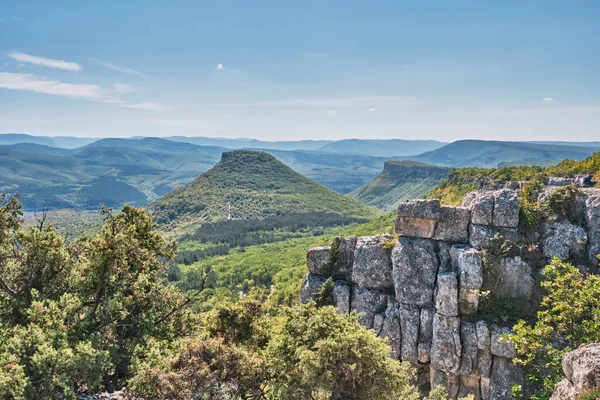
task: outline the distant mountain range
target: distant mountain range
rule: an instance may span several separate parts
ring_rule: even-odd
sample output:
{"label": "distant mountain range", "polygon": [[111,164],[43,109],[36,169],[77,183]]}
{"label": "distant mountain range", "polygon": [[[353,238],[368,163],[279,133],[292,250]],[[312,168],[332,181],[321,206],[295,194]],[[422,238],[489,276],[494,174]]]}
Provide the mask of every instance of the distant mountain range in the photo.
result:
{"label": "distant mountain range", "polygon": [[[70,208],[97,209],[101,204],[118,207],[127,202],[137,205],[143,205],[193,180],[219,162],[222,153],[231,149],[216,144],[220,143],[260,145],[286,148],[292,146],[305,147],[300,150],[262,149],[297,172],[333,190],[343,194],[352,192],[381,174],[385,161],[410,161],[445,167],[496,167],[500,165],[537,164],[549,165],[565,158],[582,159],[598,149],[593,142],[580,145],[466,140],[443,145],[439,142],[390,140],[386,141],[364,141],[350,140],[334,142],[323,141],[271,142],[225,139],[209,139],[204,146],[183,141],[152,138],[118,139],[81,139],[84,145],[76,148],[59,147],[56,142],[65,144],[68,138],[41,137],[19,134],[0,135],[0,189],[0,193],[19,193],[26,210]],[[377,201],[372,193],[378,193],[377,186],[383,183],[389,186],[389,180],[383,176],[374,186],[377,190],[362,188],[360,199],[383,209],[388,206],[388,198]],[[421,146],[442,146],[417,155],[375,156],[367,153],[393,154],[413,152]],[[362,143],[366,154],[357,154]],[[396,188],[395,193],[404,192],[403,188]],[[206,138],[186,138],[200,141]]]}

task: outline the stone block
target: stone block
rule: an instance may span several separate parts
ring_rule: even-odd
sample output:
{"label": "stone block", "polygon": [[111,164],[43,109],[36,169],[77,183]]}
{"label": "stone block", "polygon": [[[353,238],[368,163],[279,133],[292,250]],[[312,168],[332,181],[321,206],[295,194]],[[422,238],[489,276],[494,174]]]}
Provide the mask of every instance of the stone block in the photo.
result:
{"label": "stone block", "polygon": [[309,273],[304,278],[301,284],[300,303],[307,303],[311,300],[315,300],[315,298],[324,282],[325,282],[325,278],[321,276]]}
{"label": "stone block", "polygon": [[331,276],[331,256],[330,247],[319,247],[311,248],[307,253],[307,266],[310,273],[327,277]]}
{"label": "stone block", "polygon": [[440,220],[436,223],[433,239],[453,243],[468,243],[469,235],[468,228],[471,217],[471,210],[464,208],[449,206],[443,206],[440,210]]}
{"label": "stone block", "polygon": [[436,313],[446,316],[458,316],[458,282],[456,276],[451,273],[447,273],[438,275],[435,294],[435,303]]}
{"label": "stone block", "polygon": [[332,245],[335,250],[335,254],[332,261],[332,270],[331,272],[333,276],[339,279],[350,279],[352,275],[352,270],[354,262],[354,254],[358,238],[354,236],[344,238],[336,237]]}
{"label": "stone block", "polygon": [[459,390],[460,384],[460,380],[458,375],[452,374],[445,371],[436,368],[430,363],[430,380],[432,389],[439,386],[443,386],[445,388],[448,395],[448,399],[456,399]]}
{"label": "stone block", "polygon": [[390,289],[394,287],[394,283],[392,275],[392,265],[390,251],[384,247],[384,243],[394,240],[392,235],[379,235],[381,236],[363,237],[358,238],[353,258],[354,262],[352,269],[352,281],[363,288],[376,289]]}
{"label": "stone block", "polygon": [[412,200],[400,203],[398,207],[398,213],[395,225],[396,233],[401,236],[425,238],[432,238],[435,230],[436,223],[440,218],[440,205],[439,200]]}
{"label": "stone block", "polygon": [[460,375],[470,375],[474,373],[476,369],[478,352],[476,328],[474,323],[463,320],[462,319],[460,328],[461,342],[462,349],[460,367],[458,373]]}
{"label": "stone block", "polygon": [[470,315],[476,313],[478,308],[480,291],[483,283],[483,269],[482,256],[481,252],[475,249],[457,246],[453,246],[450,252],[452,260],[452,264],[455,265],[459,275],[459,310],[462,315]]}
{"label": "stone block", "polygon": [[584,257],[588,238],[587,232],[580,226],[565,222],[557,222],[544,225],[544,231],[543,252],[546,257],[550,259],[556,257],[562,260],[566,260],[570,258],[580,258]]}
{"label": "stone block", "polygon": [[433,295],[438,267],[438,260],[435,243],[430,240],[400,237],[391,254],[393,270],[393,276],[396,298],[399,303],[408,304],[412,304],[421,307],[431,306],[433,303]]}
{"label": "stone block", "polygon": [[458,398],[464,398],[471,395],[473,400],[481,400],[480,391],[480,377],[475,374],[470,375],[461,375],[459,379],[460,379],[459,388],[457,395]]}
{"label": "stone block", "polygon": [[508,189],[504,189],[493,192],[494,200],[494,204],[492,225],[496,227],[500,227],[517,228],[519,220],[519,210],[520,204],[518,192]]}
{"label": "stone block", "polygon": [[460,338],[460,321],[458,317],[446,317],[436,313],[433,322],[433,336],[431,350],[431,365],[435,368],[453,374],[457,374],[460,367],[462,348]]}
{"label": "stone block", "polygon": [[350,312],[350,286],[346,282],[342,281],[335,281],[334,286],[332,291],[332,295],[334,303],[337,309],[339,314],[346,314]]}
{"label": "stone block", "polygon": [[400,304],[398,310],[402,337],[401,354],[401,358],[403,361],[416,362],[418,359],[419,324],[420,316],[420,311],[416,306],[404,304]]}
{"label": "stone block", "polygon": [[492,192],[469,192],[464,197],[461,206],[471,209],[471,222],[472,224],[489,226],[492,225],[493,219],[494,198]]}
{"label": "stone block", "polygon": [[500,327],[496,325],[492,325],[491,332],[491,351],[493,355],[500,357],[509,358],[511,359],[517,356],[517,353],[514,345],[506,335],[510,335],[513,333],[511,329],[507,327]]}
{"label": "stone block", "polygon": [[366,328],[371,329],[373,326],[375,315],[385,310],[387,306],[388,295],[378,291],[358,287],[354,287],[351,296],[351,311],[356,311],[358,315],[358,322]]}
{"label": "stone block", "polygon": [[492,369],[489,386],[489,399],[514,399],[511,395],[512,387],[516,384],[523,385],[524,381],[524,376],[523,369],[519,366],[513,363],[510,358],[498,357],[494,357],[492,365]]}

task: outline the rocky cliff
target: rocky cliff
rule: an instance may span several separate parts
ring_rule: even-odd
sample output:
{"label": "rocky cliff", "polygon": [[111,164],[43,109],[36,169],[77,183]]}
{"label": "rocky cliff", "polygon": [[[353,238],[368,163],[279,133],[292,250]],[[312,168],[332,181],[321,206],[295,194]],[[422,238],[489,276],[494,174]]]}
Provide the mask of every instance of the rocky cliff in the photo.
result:
{"label": "rocky cliff", "polygon": [[[462,207],[443,206],[436,200],[415,200],[399,204],[395,228],[398,237],[388,234],[372,237],[336,238],[330,247],[314,248],[308,251],[307,261],[309,273],[302,282],[301,301],[307,302],[323,294],[322,285],[330,277],[334,282],[329,294],[340,313],[357,312],[361,324],[389,340],[394,358],[414,363],[419,369],[419,383],[424,391],[439,385],[446,386],[451,398],[472,394],[477,399],[510,399],[512,385],[524,383],[523,370],[512,362],[517,352],[507,336],[512,325],[510,317],[502,314],[506,308],[493,306],[507,303],[523,314],[534,312],[539,301],[536,282],[541,267],[554,257],[572,261],[587,268],[597,268],[600,249],[600,190],[594,189],[579,193],[568,205],[572,211],[567,218],[555,218],[525,229],[519,227],[520,200],[517,191],[509,189],[468,193],[463,200]],[[547,201],[549,193],[557,188],[549,188],[540,193],[540,202]]]}

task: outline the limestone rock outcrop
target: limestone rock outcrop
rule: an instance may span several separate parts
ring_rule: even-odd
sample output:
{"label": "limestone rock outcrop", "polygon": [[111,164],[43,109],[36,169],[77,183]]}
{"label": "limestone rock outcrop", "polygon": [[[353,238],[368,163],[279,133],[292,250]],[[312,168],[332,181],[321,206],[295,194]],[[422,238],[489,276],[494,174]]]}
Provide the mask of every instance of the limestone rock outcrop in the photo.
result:
{"label": "limestone rock outcrop", "polygon": [[584,346],[568,353],[563,357],[562,364],[563,371],[566,377],[558,383],[554,390],[553,395],[549,400],[572,400],[577,399],[582,395],[594,390],[600,390],[600,343],[595,343]]}
{"label": "limestone rock outcrop", "polygon": [[[481,305],[480,297],[484,288],[496,299],[533,309],[536,296],[535,274],[540,266],[532,264],[528,257],[508,253],[493,261],[483,256],[484,252],[497,235],[518,244],[522,236],[519,226],[519,198],[517,190],[505,189],[467,193],[460,207],[441,206],[438,200],[414,200],[399,204],[395,228],[398,237],[383,235],[368,237],[336,238],[330,248],[316,248],[309,251],[307,261],[309,273],[302,283],[301,302],[311,301],[329,276],[335,279],[331,297],[340,314],[356,310],[360,323],[390,342],[392,357],[412,363],[422,371],[420,383],[426,376],[431,387],[443,384],[451,398],[472,394],[475,399],[510,399],[512,386],[524,382],[523,369],[511,361],[517,354],[510,340],[511,329],[498,318],[495,323],[487,323],[479,313]],[[600,251],[600,191],[586,191],[574,206],[583,224],[560,220],[550,221],[539,230],[540,258],[547,259],[554,256],[564,259],[595,257]]]}

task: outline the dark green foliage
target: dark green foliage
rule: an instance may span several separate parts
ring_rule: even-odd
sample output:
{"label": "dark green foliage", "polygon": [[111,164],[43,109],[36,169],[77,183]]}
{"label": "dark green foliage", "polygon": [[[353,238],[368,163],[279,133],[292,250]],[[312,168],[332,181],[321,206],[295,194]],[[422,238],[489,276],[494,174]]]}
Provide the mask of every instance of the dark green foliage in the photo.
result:
{"label": "dark green foliage", "polygon": [[551,213],[560,219],[574,220],[573,208],[576,198],[582,194],[581,190],[574,185],[570,185],[555,190],[548,195],[547,203],[546,203]]}
{"label": "dark green foliage", "polygon": [[317,294],[315,301],[318,307],[327,306],[333,306],[334,304],[333,296],[332,294],[334,286],[334,281],[330,276],[323,284]]}
{"label": "dark green foliage", "polygon": [[0,369],[0,398],[74,398],[76,391],[120,388],[123,380],[129,376],[131,360],[136,350],[144,347],[149,340],[171,340],[192,331],[189,316],[184,307],[192,302],[165,281],[165,267],[163,261],[173,257],[175,246],[153,231],[154,223],[144,211],[128,206],[115,215],[108,209],[101,210],[105,221],[101,234],[83,237],[69,245],[43,218],[36,227],[22,228],[21,208],[16,199],[4,199],[0,207],[0,365],[10,367]]}

